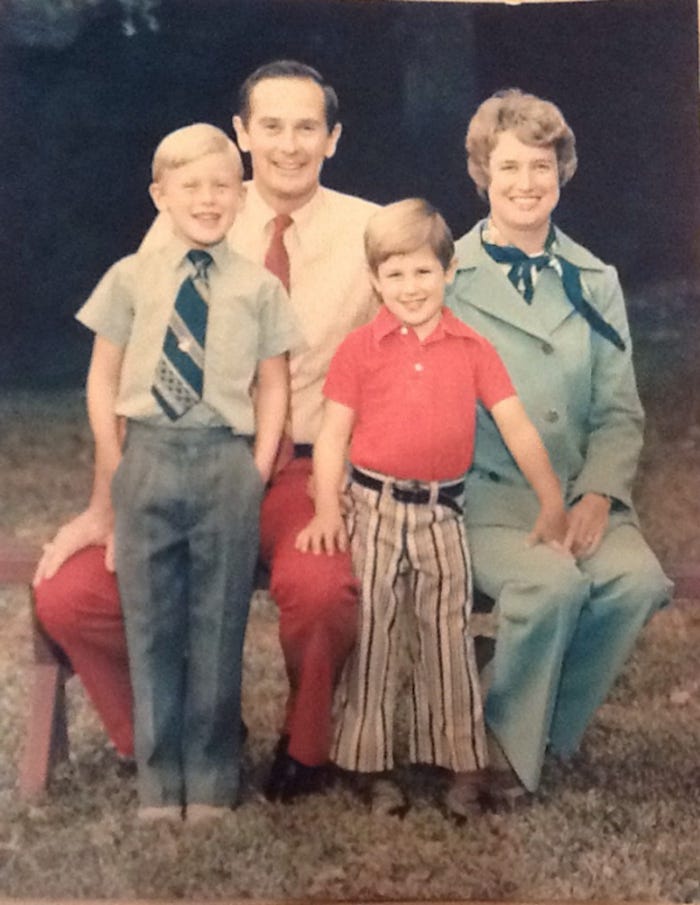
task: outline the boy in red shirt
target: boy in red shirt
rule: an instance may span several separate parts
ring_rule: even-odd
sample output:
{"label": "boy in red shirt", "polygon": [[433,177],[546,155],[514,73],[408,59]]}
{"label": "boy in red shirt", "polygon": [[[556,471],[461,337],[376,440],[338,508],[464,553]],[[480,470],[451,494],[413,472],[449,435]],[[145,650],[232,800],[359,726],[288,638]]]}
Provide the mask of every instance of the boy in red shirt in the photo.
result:
{"label": "boy in red shirt", "polygon": [[[337,694],[337,722],[331,758],[341,768],[369,775],[371,799],[386,813],[405,809],[403,795],[386,778],[393,765],[393,724],[402,604],[411,601],[418,638],[405,640],[412,653],[410,761],[439,765],[454,773],[445,801],[448,811],[464,816],[472,811],[481,791],[487,759],[479,681],[468,624],[471,607],[471,573],[462,509],[463,476],[471,464],[477,402],[488,408],[514,458],[537,493],[541,508],[529,541],[559,543],[567,530],[561,490],[539,435],[525,413],[499,356],[487,341],[443,307],[445,287],[454,278],[454,242],[441,215],[422,199],[408,199],[386,206],[371,217],[364,236],[372,286],[384,304],[373,321],[348,335],[331,362],[324,388],[326,399],[323,422],[314,447],[315,516],[297,538],[297,548],[319,554],[349,548],[362,591],[358,644],[345,665]],[[348,447],[350,463],[349,510],[344,519],[341,497],[345,484]]]}

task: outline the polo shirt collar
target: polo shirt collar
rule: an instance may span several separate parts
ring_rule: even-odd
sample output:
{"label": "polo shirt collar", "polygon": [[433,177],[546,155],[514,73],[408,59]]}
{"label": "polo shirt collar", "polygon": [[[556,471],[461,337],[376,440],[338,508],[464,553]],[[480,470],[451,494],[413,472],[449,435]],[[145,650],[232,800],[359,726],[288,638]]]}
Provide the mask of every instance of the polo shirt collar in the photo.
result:
{"label": "polo shirt collar", "polygon": [[[433,332],[423,342],[432,342],[442,339],[446,334],[465,338],[474,338],[475,331],[459,319],[447,308],[443,306],[441,319]],[[389,335],[400,330],[403,324],[387,307],[382,304],[372,323],[372,331],[374,340],[378,344]]]}

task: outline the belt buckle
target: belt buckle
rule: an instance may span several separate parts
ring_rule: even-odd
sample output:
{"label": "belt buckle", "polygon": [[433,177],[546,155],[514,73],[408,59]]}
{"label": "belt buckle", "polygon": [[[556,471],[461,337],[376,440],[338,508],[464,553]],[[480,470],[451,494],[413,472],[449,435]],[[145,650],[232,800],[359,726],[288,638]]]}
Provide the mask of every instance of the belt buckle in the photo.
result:
{"label": "belt buckle", "polygon": [[422,482],[414,479],[407,479],[403,480],[397,480],[392,482],[391,489],[393,498],[399,502],[408,503],[421,503],[429,501],[429,492],[426,488],[422,487]]}

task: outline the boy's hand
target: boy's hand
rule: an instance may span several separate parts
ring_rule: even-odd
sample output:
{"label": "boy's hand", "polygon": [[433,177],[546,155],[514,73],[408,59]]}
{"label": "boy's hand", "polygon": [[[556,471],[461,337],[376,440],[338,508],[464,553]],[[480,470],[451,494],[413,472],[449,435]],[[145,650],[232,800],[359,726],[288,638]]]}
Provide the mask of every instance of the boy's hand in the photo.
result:
{"label": "boy's hand", "polygon": [[317,554],[324,552],[329,555],[333,555],[336,551],[345,552],[348,546],[347,534],[342,516],[338,512],[328,516],[316,515],[309,523],[297,536],[295,544],[296,549],[302,552],[310,552]]}
{"label": "boy's hand", "polygon": [[556,550],[568,552],[566,541],[568,524],[566,512],[561,502],[555,502],[554,504],[542,506],[535,523],[526,540],[527,546],[533,546],[539,543],[544,543]]}
{"label": "boy's hand", "polygon": [[574,556],[578,559],[590,556],[597,550],[608,526],[611,501],[606,497],[596,493],[587,493],[576,503],[570,509],[567,517],[568,525],[564,543]]}
{"label": "boy's hand", "polygon": [[106,565],[109,571],[114,571],[113,554],[109,552],[112,533],[112,515],[102,510],[88,508],[59,529],[52,541],[44,545],[43,552],[33,578],[33,586],[37,585],[43,580],[51,578],[72,555],[89,546],[108,545],[106,560]]}

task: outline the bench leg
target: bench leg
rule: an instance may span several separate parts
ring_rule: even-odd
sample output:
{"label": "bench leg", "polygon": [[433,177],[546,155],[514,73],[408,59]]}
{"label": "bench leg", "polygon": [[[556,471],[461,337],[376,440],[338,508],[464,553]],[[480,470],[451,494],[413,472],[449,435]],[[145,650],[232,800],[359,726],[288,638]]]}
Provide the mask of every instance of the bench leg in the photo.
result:
{"label": "bench leg", "polygon": [[21,798],[30,799],[38,797],[46,788],[51,770],[58,762],[68,758],[68,743],[65,696],[65,683],[69,673],[61,663],[36,663],[33,668],[32,687],[25,736],[25,745],[19,769],[19,790]]}

